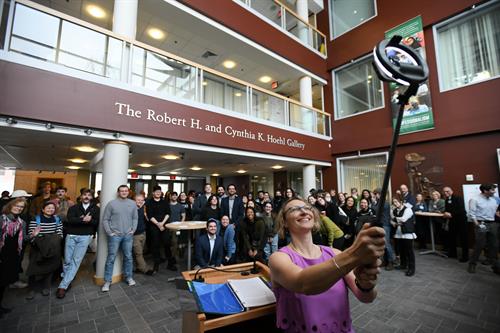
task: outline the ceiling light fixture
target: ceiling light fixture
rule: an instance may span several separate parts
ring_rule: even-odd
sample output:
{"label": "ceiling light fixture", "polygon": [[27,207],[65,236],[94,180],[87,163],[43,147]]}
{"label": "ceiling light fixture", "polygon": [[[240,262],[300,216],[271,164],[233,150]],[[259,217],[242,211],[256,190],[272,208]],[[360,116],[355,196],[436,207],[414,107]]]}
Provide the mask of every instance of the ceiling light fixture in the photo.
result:
{"label": "ceiling light fixture", "polygon": [[77,146],[79,147],[75,147],[73,148],[81,152],[85,152],[89,153],[97,151],[97,149],[90,146]]}
{"label": "ceiling light fixture", "polygon": [[87,12],[92,16],[96,18],[101,19],[106,17],[106,13],[101,7],[94,5],[88,5],[86,8]]}
{"label": "ceiling light fixture", "polygon": [[210,175],[214,177],[218,177],[221,175],[217,173],[213,173],[213,174]]}
{"label": "ceiling light fixture", "polygon": [[232,69],[232,68],[236,67],[236,63],[234,61],[230,60],[227,60],[223,62],[223,66],[228,69]]}
{"label": "ceiling light fixture", "polygon": [[91,129],[87,129],[83,131],[85,132],[84,133],[87,135],[91,135],[93,131]]}
{"label": "ceiling light fixture", "polygon": [[236,92],[234,95],[237,97],[241,97],[242,95],[242,93],[240,92]]}
{"label": "ceiling light fixture", "polygon": [[53,124],[49,122],[50,123],[46,123],[45,128],[49,130],[54,129],[54,125]]}
{"label": "ceiling light fixture", "polygon": [[273,79],[269,76],[266,75],[259,78],[260,83],[261,82],[264,83],[268,83]]}
{"label": "ceiling light fixture", "polygon": [[202,84],[203,86],[207,86],[208,84],[208,82],[207,81],[203,81]]}
{"label": "ceiling light fixture", "polygon": [[279,165],[275,165],[270,168],[278,170],[283,168],[283,166]]}
{"label": "ceiling light fixture", "polygon": [[179,172],[173,171],[170,172],[171,175],[175,175],[179,174]]}
{"label": "ceiling light fixture", "polygon": [[72,159],[67,160],[73,163],[82,164],[87,162],[88,161],[80,158],[75,158],[73,159]]}
{"label": "ceiling light fixture", "polygon": [[152,38],[158,40],[164,39],[165,37],[165,33],[161,30],[157,28],[152,28],[148,29],[148,35]]}
{"label": "ceiling light fixture", "polygon": [[167,160],[176,160],[180,159],[180,156],[173,154],[166,154],[161,157]]}
{"label": "ceiling light fixture", "polygon": [[191,170],[196,171],[202,170],[202,168],[198,166],[194,166],[190,168]]}
{"label": "ceiling light fixture", "polygon": [[146,163],[142,163],[137,165],[143,168],[149,168],[153,166],[152,164]]}
{"label": "ceiling light fixture", "polygon": [[67,169],[76,170],[81,169],[81,168],[80,166],[76,166],[72,165],[70,166],[66,166]]}
{"label": "ceiling light fixture", "polygon": [[136,171],[135,169],[128,169],[128,173],[132,173]]}
{"label": "ceiling light fixture", "polygon": [[247,172],[246,170],[241,169],[236,171],[236,172],[240,174],[243,174]]}

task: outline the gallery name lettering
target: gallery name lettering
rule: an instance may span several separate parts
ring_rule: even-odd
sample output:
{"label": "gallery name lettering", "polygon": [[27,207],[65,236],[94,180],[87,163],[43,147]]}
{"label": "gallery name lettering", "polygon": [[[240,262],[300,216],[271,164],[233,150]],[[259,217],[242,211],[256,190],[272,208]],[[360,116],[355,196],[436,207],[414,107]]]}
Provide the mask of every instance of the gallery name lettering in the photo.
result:
{"label": "gallery name lettering", "polygon": [[262,132],[253,132],[249,130],[235,128],[229,125],[224,126],[220,123],[216,124],[202,124],[201,120],[196,118],[191,118],[175,117],[169,116],[167,112],[159,113],[152,109],[148,109],[145,111],[134,109],[129,104],[117,102],[115,104],[117,115],[138,119],[143,119],[154,122],[169,125],[189,128],[228,136],[232,138],[242,138],[257,141],[280,145],[287,146],[303,150],[305,149],[305,144],[300,142],[296,139],[292,139],[281,136],[275,136],[271,134],[267,134]]}

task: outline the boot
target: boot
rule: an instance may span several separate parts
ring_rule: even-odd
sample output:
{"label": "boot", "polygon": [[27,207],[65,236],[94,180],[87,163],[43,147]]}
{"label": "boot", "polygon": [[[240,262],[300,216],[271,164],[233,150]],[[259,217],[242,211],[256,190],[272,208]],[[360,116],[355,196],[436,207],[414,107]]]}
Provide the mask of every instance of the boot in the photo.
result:
{"label": "boot", "polygon": [[410,277],[414,275],[415,274],[415,270],[414,268],[410,268],[410,270],[409,268],[405,274],[406,276]]}
{"label": "boot", "polygon": [[389,261],[386,266],[385,269],[387,271],[392,271],[394,269],[394,265],[392,261]]}

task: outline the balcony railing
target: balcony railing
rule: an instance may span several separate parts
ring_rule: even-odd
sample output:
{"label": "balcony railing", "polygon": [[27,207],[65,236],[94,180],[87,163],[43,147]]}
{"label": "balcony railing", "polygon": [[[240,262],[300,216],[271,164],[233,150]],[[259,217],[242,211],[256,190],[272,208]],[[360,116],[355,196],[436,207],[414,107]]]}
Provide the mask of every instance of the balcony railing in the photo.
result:
{"label": "balcony railing", "polygon": [[318,109],[303,105],[293,100],[230,76],[137,41],[124,38],[104,29],[32,2],[24,0],[17,0],[10,13],[5,46],[6,50],[49,62],[119,81],[154,91],[166,97],[170,96],[202,103],[274,123],[330,137],[330,115]]}
{"label": "balcony railing", "polygon": [[[295,37],[302,42],[306,41],[306,45],[323,55],[326,56],[326,36],[315,27],[308,22],[299,17],[296,13],[279,1],[275,0],[234,0],[244,4],[264,17],[270,22]],[[274,2],[274,6],[270,7],[271,6]]]}

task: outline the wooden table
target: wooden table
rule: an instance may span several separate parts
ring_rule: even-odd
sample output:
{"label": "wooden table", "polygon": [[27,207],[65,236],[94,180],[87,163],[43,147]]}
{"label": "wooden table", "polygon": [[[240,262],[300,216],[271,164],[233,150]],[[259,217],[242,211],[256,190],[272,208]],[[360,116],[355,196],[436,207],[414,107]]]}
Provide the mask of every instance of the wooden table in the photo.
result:
{"label": "wooden table", "polygon": [[206,221],[187,221],[185,222],[172,222],[168,223],[165,225],[168,229],[176,231],[184,231],[184,230],[188,231],[188,250],[187,267],[190,271],[191,267],[191,242],[192,234],[193,230],[200,229],[205,229],[206,227]]}
{"label": "wooden table", "polygon": [[[276,313],[276,304],[269,305],[253,308],[237,314],[223,316],[211,319],[207,319],[205,313],[183,312],[183,325],[182,332],[185,333],[203,332],[226,326]],[[222,272],[209,269],[203,269],[198,272],[198,276],[202,276],[206,283],[224,283],[229,279],[241,279],[252,278],[258,276],[262,276],[270,281],[270,272],[269,267],[259,262],[255,262],[260,271],[258,274],[252,274],[244,276],[238,271],[253,269],[253,262],[245,263],[220,267],[225,270],[234,270],[238,272]],[[182,272],[183,279],[190,281],[193,280],[197,270]]]}
{"label": "wooden table", "polygon": [[445,258],[447,258],[447,255],[440,251],[436,250],[435,246],[433,222],[433,217],[443,217],[444,215],[443,213],[425,212],[415,212],[415,215],[429,217],[430,232],[431,238],[431,250],[424,251],[420,252],[420,255],[433,254],[435,254]]}

